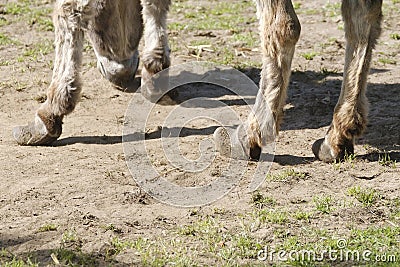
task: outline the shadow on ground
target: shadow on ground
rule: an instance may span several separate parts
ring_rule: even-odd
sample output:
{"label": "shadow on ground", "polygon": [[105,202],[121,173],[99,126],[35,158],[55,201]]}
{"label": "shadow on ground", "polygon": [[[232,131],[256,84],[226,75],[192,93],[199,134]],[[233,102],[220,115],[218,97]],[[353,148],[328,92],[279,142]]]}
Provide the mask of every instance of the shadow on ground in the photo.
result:
{"label": "shadow on ground", "polygon": [[[333,72],[295,71],[292,76],[288,91],[288,98],[284,121],[281,128],[282,131],[308,129],[316,129],[328,126],[332,120],[333,111],[340,93],[342,73]],[[400,95],[399,90],[400,84],[381,84],[369,83],[367,96],[371,104],[370,108],[368,128],[364,136],[359,139],[358,143],[371,145],[381,150],[394,151],[393,158],[397,158],[396,154],[399,150],[400,138],[400,111],[398,107]],[[256,95],[247,93],[245,88],[241,88],[239,97],[232,99],[218,99],[224,96],[236,96],[233,92],[225,88],[207,83],[203,84],[197,83],[184,85],[176,88],[178,95],[176,101],[181,105],[188,108],[214,108],[227,105],[234,106],[254,104]],[[90,144],[114,144],[122,142],[122,136],[79,136],[60,139],[52,145],[57,146],[64,146],[77,143]],[[200,129],[193,129],[184,127],[180,129],[171,129],[171,137],[198,135],[211,135],[217,126]],[[275,159],[283,164],[299,164],[313,159],[307,158],[294,158],[289,155],[280,155]],[[254,68],[240,70],[256,83],[259,83],[260,69]],[[143,134],[136,133],[125,137],[124,140],[133,141],[143,140]],[[146,133],[146,139],[153,139],[162,137],[160,132]],[[189,102],[192,104],[187,106],[188,100],[201,97],[206,97],[208,101],[198,102]],[[384,73],[388,71],[384,69],[372,69],[370,73]],[[193,103],[202,106],[192,106]]]}

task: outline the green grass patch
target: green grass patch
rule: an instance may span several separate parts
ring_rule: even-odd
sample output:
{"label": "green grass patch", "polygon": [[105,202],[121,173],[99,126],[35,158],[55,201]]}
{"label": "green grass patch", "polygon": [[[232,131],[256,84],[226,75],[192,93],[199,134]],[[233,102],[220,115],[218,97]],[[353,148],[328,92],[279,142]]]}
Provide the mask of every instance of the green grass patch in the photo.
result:
{"label": "green grass patch", "polygon": [[129,248],[133,248],[134,247],[134,243],[128,240],[124,241],[123,241],[116,237],[113,237],[110,243],[111,247],[108,249],[106,253],[106,257],[109,258],[119,254],[123,251]]}
{"label": "green grass patch", "polygon": [[324,15],[325,16],[331,17],[340,16],[341,12],[341,4],[342,3],[338,2],[333,3],[329,2],[323,7]]}
{"label": "green grass patch", "polygon": [[73,230],[68,230],[64,232],[62,236],[61,241],[63,244],[66,243],[70,243],[78,241],[79,239],[75,230],[71,229]]}
{"label": "green grass patch", "polygon": [[18,257],[14,255],[4,248],[0,248],[0,266],[5,267],[38,267],[39,265],[40,264],[33,262],[29,257],[25,260]]}
{"label": "green grass patch", "polygon": [[382,166],[387,167],[396,168],[396,165],[397,161],[391,159],[390,154],[386,153],[379,155],[378,163]]}
{"label": "green grass patch", "polygon": [[59,248],[55,250],[54,250],[51,256],[51,257],[53,261],[56,265],[67,266],[96,266],[97,264],[96,259],[94,255],[89,255],[84,253],[79,250],[75,250],[66,248]]}
{"label": "green grass patch", "polygon": [[[53,31],[54,27],[51,18],[52,8],[45,6],[46,2],[40,1],[36,1],[20,0],[16,2],[9,2],[3,6],[2,13],[6,15],[10,15],[16,17],[17,21],[21,20],[25,22],[30,26],[37,27],[38,30],[45,31]],[[7,24],[12,23],[6,20]]]}
{"label": "green grass patch", "polygon": [[13,44],[19,44],[17,43],[19,42],[15,41],[9,37],[2,33],[0,33],[0,46],[3,46]]}
{"label": "green grass patch", "polygon": [[369,207],[376,203],[381,197],[379,193],[374,189],[368,188],[362,188],[359,186],[355,186],[357,187],[352,187],[348,189],[348,195],[353,197],[359,201],[363,206],[368,207]]}
{"label": "green grass patch", "polygon": [[106,231],[110,231],[114,232],[118,234],[121,234],[123,232],[122,229],[121,229],[117,227],[113,224],[108,224],[110,225],[107,225],[103,227]]}
{"label": "green grass patch", "polygon": [[40,227],[39,227],[38,231],[41,232],[57,231],[58,227],[57,225],[53,224],[46,224],[44,225]]}
{"label": "green grass patch", "polygon": [[300,55],[307,60],[313,60],[317,54],[316,52],[310,52],[308,53],[304,53]]}
{"label": "green grass patch", "polygon": [[293,218],[300,221],[305,221],[310,222],[310,218],[311,219],[313,214],[310,212],[298,211],[294,213]]}
{"label": "green grass patch", "polygon": [[4,5],[2,11],[3,14],[10,15],[18,16],[21,15],[31,12],[31,9],[29,5],[29,1],[20,1],[16,2],[9,2]]}
{"label": "green grass patch", "polygon": [[169,29],[172,30],[182,30],[184,29],[189,31],[198,30],[223,30],[236,29],[241,26],[244,27],[248,24],[256,21],[256,16],[248,17],[242,15],[243,10],[250,9],[255,11],[255,7],[251,1],[230,2],[218,1],[210,5],[196,6],[195,11],[192,6],[185,2],[173,2],[171,10],[171,16],[183,14],[183,17],[187,19],[188,23],[184,25],[179,23],[170,24]]}
{"label": "green grass patch", "polygon": [[256,216],[260,221],[261,222],[265,223],[265,222],[277,224],[284,224],[290,221],[289,220],[288,212],[284,211],[277,210],[271,209],[263,209],[256,212]]}
{"label": "green grass patch", "polygon": [[301,3],[299,2],[293,2],[293,7],[295,10],[300,9],[301,5]]}
{"label": "green grass patch", "polygon": [[400,34],[396,33],[392,33],[394,34],[390,34],[390,38],[394,39],[395,40],[400,40]]}
{"label": "green grass patch", "polygon": [[26,60],[37,61],[43,60],[43,57],[53,52],[54,51],[53,42],[49,40],[44,40],[29,46],[29,47],[26,48],[22,55],[17,58],[18,63],[19,62],[25,62]]}
{"label": "green grass patch", "polygon": [[236,33],[231,37],[235,40],[234,41],[242,43],[242,45],[248,48],[254,48],[259,46],[259,36],[257,33],[251,32],[245,32],[243,33]]}
{"label": "green grass patch", "polygon": [[12,79],[14,80],[4,82],[0,82],[0,88],[11,88],[18,92],[22,92],[23,91],[27,88],[28,88],[28,84],[27,83],[23,81],[19,81],[15,79]]}
{"label": "green grass patch", "polygon": [[334,201],[332,197],[327,195],[323,195],[319,196],[315,196],[313,197],[313,201],[317,210],[325,214],[329,214],[330,212],[334,210],[333,203],[334,205]]}
{"label": "green grass patch", "polygon": [[262,209],[266,207],[274,206],[276,203],[276,202],[273,198],[268,196],[264,196],[263,194],[258,191],[252,194],[252,196],[251,201],[250,201],[253,206],[259,209]]}
{"label": "green grass patch", "polygon": [[399,227],[374,227],[364,229],[352,228],[348,233],[339,235],[335,232],[305,227],[302,232],[292,235],[288,235],[281,237],[283,238],[275,247],[274,252],[282,251],[286,253],[295,252],[291,258],[287,258],[286,261],[281,261],[282,266],[349,266],[397,266],[400,256]]}
{"label": "green grass patch", "polygon": [[386,57],[380,57],[382,58],[378,58],[378,62],[379,62],[385,65],[396,65],[397,63],[397,61],[393,59]]}

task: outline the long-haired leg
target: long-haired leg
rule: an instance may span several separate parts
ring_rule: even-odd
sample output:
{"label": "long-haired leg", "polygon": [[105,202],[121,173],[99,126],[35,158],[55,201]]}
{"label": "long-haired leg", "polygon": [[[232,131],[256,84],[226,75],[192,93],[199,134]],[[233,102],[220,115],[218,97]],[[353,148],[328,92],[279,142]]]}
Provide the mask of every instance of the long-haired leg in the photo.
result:
{"label": "long-haired leg", "polygon": [[[283,107],[286,100],[286,93],[291,72],[291,64],[296,44],[300,35],[301,27],[292,5],[291,1],[275,1],[257,0],[257,10],[260,22],[260,33],[262,49],[263,62],[260,85],[260,89],[257,96],[255,106],[253,107],[254,113],[249,114],[248,120],[244,125],[240,125],[234,132],[228,133],[226,128],[218,128],[214,134],[218,150],[223,154],[233,152],[225,147],[233,143],[231,148],[237,147],[241,147],[245,157],[256,159],[260,156],[262,146],[273,139],[279,128],[283,114]],[[240,154],[231,156],[242,158]],[[234,149],[234,151],[241,151],[241,149]],[[230,140],[226,138],[230,135]]]}
{"label": "long-haired leg", "polygon": [[14,138],[21,145],[39,145],[48,144],[54,141],[61,135],[62,129],[62,118],[73,111],[80,95],[81,89],[80,72],[84,31],[91,17],[92,6],[91,5],[93,1],[87,0],[78,1],[60,0],[55,3],[55,10],[53,19],[55,28],[55,57],[52,80],[47,93],[47,99],[36,112],[34,121],[26,126],[15,127],[13,131]]}
{"label": "long-haired leg", "polygon": [[342,3],[342,13],[345,25],[345,32],[347,43],[343,82],[339,99],[335,109],[332,122],[325,138],[315,142],[313,146],[313,151],[317,158],[326,162],[343,159],[345,155],[354,153],[354,139],[362,134],[367,125],[368,103],[366,96],[367,79],[372,55],[372,51],[380,34],[382,14],[381,10],[382,4],[382,0],[369,1],[363,0],[344,0]]}

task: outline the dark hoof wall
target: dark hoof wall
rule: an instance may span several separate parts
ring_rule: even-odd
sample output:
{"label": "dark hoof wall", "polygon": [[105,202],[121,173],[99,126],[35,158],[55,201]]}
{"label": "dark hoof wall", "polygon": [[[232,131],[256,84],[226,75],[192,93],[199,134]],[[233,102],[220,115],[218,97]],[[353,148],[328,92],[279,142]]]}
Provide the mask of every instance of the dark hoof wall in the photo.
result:
{"label": "dark hoof wall", "polygon": [[262,151],[261,147],[257,146],[250,148],[250,160],[256,161],[260,161],[259,160],[261,156]]}

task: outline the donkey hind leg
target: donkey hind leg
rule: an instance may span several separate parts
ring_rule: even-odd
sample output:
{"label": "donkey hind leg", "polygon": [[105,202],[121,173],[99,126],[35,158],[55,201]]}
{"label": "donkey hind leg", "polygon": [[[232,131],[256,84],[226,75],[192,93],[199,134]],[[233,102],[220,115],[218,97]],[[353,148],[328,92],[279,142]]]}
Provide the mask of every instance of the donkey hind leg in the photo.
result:
{"label": "donkey hind leg", "polygon": [[222,155],[245,159],[259,159],[262,146],[269,142],[273,141],[279,130],[279,126],[283,115],[283,107],[286,100],[286,93],[291,72],[291,64],[296,44],[300,35],[301,27],[290,0],[280,1],[275,1],[257,0],[257,10],[260,22],[260,33],[262,49],[263,63],[260,85],[260,89],[256,98],[256,102],[253,108],[254,113],[250,114],[246,123],[233,130],[221,127],[217,129],[214,135],[217,149]]}
{"label": "donkey hind leg", "polygon": [[138,45],[143,32],[143,23],[141,14],[142,8],[139,0],[107,0],[105,1],[96,1],[94,9],[94,19],[89,23],[88,35],[93,45],[98,60],[97,66],[102,75],[121,90],[130,89],[135,86],[138,87],[135,83],[135,76],[139,63]]}
{"label": "donkey hind leg", "polygon": [[313,146],[313,151],[316,157],[325,162],[330,162],[343,159],[345,155],[354,153],[354,142],[355,138],[361,135],[366,127],[367,123],[368,103],[366,96],[367,77],[369,70],[372,52],[381,31],[381,25],[382,14],[381,10],[382,4],[382,0],[372,1],[367,1],[359,0],[355,1],[345,0],[342,3],[342,13],[345,25],[345,33],[347,42],[343,82],[339,99],[334,111],[333,119],[330,127],[324,139],[317,140]]}
{"label": "donkey hind leg", "polygon": [[67,0],[58,0],[55,5],[55,10],[53,19],[55,28],[55,57],[52,80],[47,93],[47,99],[36,112],[34,121],[26,126],[18,126],[13,129],[13,135],[19,145],[43,145],[48,144],[54,141],[61,135],[62,129],[62,118],[73,111],[79,98],[81,89],[80,72],[84,31],[91,17],[92,1],[88,0],[77,1]]}

